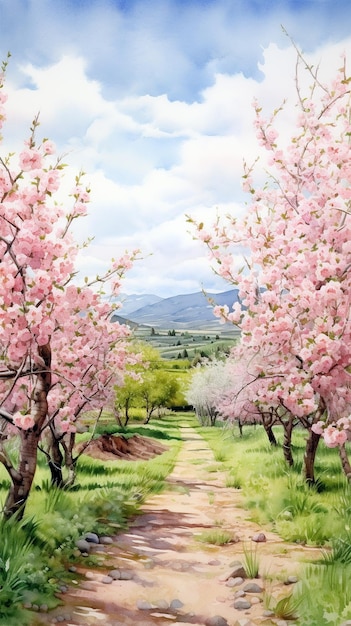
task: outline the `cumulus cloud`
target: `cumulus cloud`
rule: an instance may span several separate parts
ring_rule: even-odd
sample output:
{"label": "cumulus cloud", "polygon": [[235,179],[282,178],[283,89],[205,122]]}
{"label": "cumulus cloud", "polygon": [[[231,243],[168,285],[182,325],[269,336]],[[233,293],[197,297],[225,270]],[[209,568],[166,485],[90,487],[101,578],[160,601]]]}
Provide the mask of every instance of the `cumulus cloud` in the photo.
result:
{"label": "cumulus cloud", "polygon": [[[77,170],[84,170],[92,190],[92,202],[89,216],[80,222],[77,237],[82,241],[94,234],[93,244],[79,255],[79,267],[84,275],[92,276],[106,268],[109,258],[116,257],[127,249],[141,248],[144,257],[127,276],[126,288],[137,293],[153,292],[164,296],[206,289],[224,290],[229,287],[211,272],[204,247],[193,239],[186,221],[187,213],[211,224],[217,212],[241,214],[246,199],[241,190],[243,159],[252,163],[259,151],[252,126],[253,118],[252,99],[257,97],[268,115],[286,99],[286,106],[277,121],[283,138],[289,137],[296,113],[295,67],[296,51],[280,26],[282,22],[315,67],[321,61],[322,76],[329,76],[340,63],[340,52],[351,47],[346,25],[351,14],[351,4],[339,9],[337,1],[299,3],[293,8],[290,2],[257,3],[253,1],[168,0],[164,2],[133,0],[127,3],[108,0],[92,0],[88,4],[65,0],[54,5],[45,1],[0,0],[2,15],[0,52],[10,49],[13,54],[9,71],[8,123],[3,150],[19,148],[35,114],[40,111],[40,136],[48,136],[56,142],[59,154],[66,154],[68,181],[73,181]],[[301,89],[308,86],[308,73],[302,71]],[[262,168],[257,177],[266,176]]]}

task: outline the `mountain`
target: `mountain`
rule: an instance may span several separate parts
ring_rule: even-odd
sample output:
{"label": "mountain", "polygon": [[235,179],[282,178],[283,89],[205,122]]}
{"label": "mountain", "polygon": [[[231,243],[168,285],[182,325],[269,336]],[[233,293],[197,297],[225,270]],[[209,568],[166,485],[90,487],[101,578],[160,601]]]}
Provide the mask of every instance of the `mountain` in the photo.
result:
{"label": "mountain", "polygon": [[[128,296],[125,301],[124,306],[117,312],[123,317],[128,316],[128,319],[135,323],[161,329],[187,329],[220,328],[220,321],[213,315],[213,304],[225,305],[231,309],[233,303],[237,301],[238,290],[234,289],[226,292],[206,294],[207,296],[202,292],[198,292],[190,294],[184,294],[162,299],[155,296],[156,301],[148,304],[138,309],[132,310],[128,308]],[[214,300],[212,305],[209,300]],[[148,298],[151,296],[144,296]]]}
{"label": "mountain", "polygon": [[128,295],[124,294],[120,294],[116,297],[116,301],[120,302],[123,306],[119,309],[119,313],[124,317],[129,317],[131,313],[142,308],[146,306],[153,305],[163,300],[163,298],[153,294],[134,294]]}

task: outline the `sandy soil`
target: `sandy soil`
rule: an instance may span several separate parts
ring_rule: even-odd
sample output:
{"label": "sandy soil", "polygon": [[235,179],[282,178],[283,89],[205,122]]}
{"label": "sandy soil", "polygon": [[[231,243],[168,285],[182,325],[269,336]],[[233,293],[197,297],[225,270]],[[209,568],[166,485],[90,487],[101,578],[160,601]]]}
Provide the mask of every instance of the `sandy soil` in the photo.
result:
{"label": "sandy soil", "polygon": [[[234,608],[235,595],[248,581],[234,587],[228,586],[228,577],[233,569],[233,563],[238,560],[244,563],[243,547],[257,547],[261,577],[254,581],[276,596],[290,593],[292,585],[285,584],[289,576],[297,576],[301,560],[318,557],[318,550],[284,543],[278,536],[249,521],[248,514],[242,507],[241,491],[225,487],[225,474],[212,471],[216,464],[207,443],[192,429],[184,425],[181,430],[184,442],[174,470],[168,480],[167,488],[162,494],[151,497],[142,507],[141,513],[131,524],[128,530],[113,537],[113,543],[103,547],[104,567],[87,571],[83,566],[78,570],[87,579],[61,596],[64,606],[43,618],[45,624],[61,623],[68,626],[99,624],[106,626],[134,625],[145,626],[172,624],[206,624],[211,617],[222,616],[230,626],[256,624],[278,624],[280,620],[266,616],[262,593],[248,593],[244,596],[252,603],[251,608],[244,610]],[[212,545],[198,541],[198,534],[214,529],[230,531],[233,541],[223,546]],[[104,576],[117,568],[131,580],[104,580]],[[251,540],[258,532],[264,532],[267,541],[258,544]]]}

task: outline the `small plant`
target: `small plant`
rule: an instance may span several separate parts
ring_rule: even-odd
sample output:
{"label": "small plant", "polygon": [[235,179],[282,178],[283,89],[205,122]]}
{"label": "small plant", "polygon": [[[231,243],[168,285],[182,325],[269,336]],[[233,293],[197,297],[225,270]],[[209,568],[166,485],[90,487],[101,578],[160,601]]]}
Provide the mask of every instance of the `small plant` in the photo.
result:
{"label": "small plant", "polygon": [[330,565],[336,563],[344,564],[347,565],[351,565],[351,534],[349,533],[344,537],[333,538],[331,542],[331,546],[332,546],[330,551],[324,551],[322,561],[326,565]]}
{"label": "small plant", "polygon": [[199,542],[207,543],[215,545],[225,545],[231,543],[233,540],[233,536],[229,531],[216,529],[210,529],[212,530],[205,531],[196,536],[196,540],[201,541]]}
{"label": "small plant", "polygon": [[214,452],[214,457],[217,462],[221,462],[222,463],[226,461],[227,460],[227,456],[225,452],[219,450]]}
{"label": "small plant", "polygon": [[349,582],[351,574],[351,569],[349,565],[338,563],[333,563],[327,567],[325,564],[308,564],[301,573],[301,577],[300,582],[295,592],[297,597],[300,601],[300,613],[299,624],[302,626],[311,626],[311,624],[315,624],[319,626],[330,626],[330,624],[340,624],[351,619],[351,591]]}
{"label": "small plant", "polygon": [[252,544],[248,545],[243,544],[244,559],[245,563],[244,562],[244,567],[246,574],[248,578],[257,578],[259,575],[259,558],[257,552],[257,543],[253,548]]}
{"label": "small plant", "polygon": [[241,489],[242,485],[241,479],[236,475],[230,474],[226,477],[225,485],[227,488],[240,489]]}
{"label": "small plant", "polygon": [[298,619],[298,610],[300,606],[302,601],[302,597],[297,597],[292,593],[277,599],[273,597],[273,595],[266,593],[264,598],[264,602],[266,609],[272,611],[277,618],[284,620],[293,620]]}
{"label": "small plant", "polygon": [[23,529],[23,525],[16,520],[2,521],[0,525],[0,622],[6,624],[14,623],[28,624],[26,614],[21,608],[27,586],[27,570],[32,558],[33,547],[33,543],[31,539]]}

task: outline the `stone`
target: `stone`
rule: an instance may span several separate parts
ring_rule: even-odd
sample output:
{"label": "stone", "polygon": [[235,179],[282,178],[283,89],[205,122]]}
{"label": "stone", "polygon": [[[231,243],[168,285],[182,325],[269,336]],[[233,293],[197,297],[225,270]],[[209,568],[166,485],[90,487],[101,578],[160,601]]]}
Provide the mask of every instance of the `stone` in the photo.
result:
{"label": "stone", "polygon": [[91,549],[91,543],[90,543],[84,539],[80,539],[76,541],[76,546],[81,553],[89,553]]}
{"label": "stone", "polygon": [[225,576],[224,580],[228,580],[230,578],[236,578],[240,577],[241,578],[246,579],[247,577],[245,569],[241,563],[237,563],[237,565],[233,567],[233,568],[230,573],[229,573]]}
{"label": "stone", "polygon": [[245,599],[241,599],[241,598],[234,602],[233,607],[238,610],[246,610],[251,608],[251,602]]}
{"label": "stone", "polygon": [[121,578],[121,574],[120,570],[116,569],[111,571],[110,571],[108,575],[114,580],[119,580]]}
{"label": "stone", "polygon": [[125,580],[123,581],[132,580],[133,576],[133,572],[129,570],[124,570],[120,571],[120,580]]}
{"label": "stone", "polygon": [[237,598],[243,597],[245,596],[245,592],[241,589],[241,590],[236,591],[234,597]]}
{"label": "stone", "polygon": [[138,610],[149,610],[153,608],[151,604],[148,601],[144,600],[138,600],[137,602],[137,606]]}
{"label": "stone", "polygon": [[89,571],[88,570],[85,574],[85,576],[86,578],[91,580],[95,578],[95,576],[93,572]]}
{"label": "stone", "polygon": [[111,537],[105,536],[101,536],[100,539],[100,543],[106,545],[113,544],[113,539]]}
{"label": "stone", "polygon": [[246,593],[262,593],[264,590],[261,586],[254,582],[249,582],[243,587],[243,591]]}
{"label": "stone", "polygon": [[206,619],[205,624],[207,626],[228,626],[228,623],[226,619],[219,615],[216,615]]}
{"label": "stone", "polygon": [[85,532],[84,538],[87,542],[91,543],[98,544],[100,543],[98,535],[96,533],[88,532],[86,534]]}
{"label": "stone", "polygon": [[258,533],[256,533],[256,534],[252,536],[252,541],[257,542],[266,542],[267,540],[265,534],[262,532]]}
{"label": "stone", "polygon": [[173,610],[177,610],[183,607],[184,605],[182,601],[178,599],[173,599],[170,604],[170,609]]}
{"label": "stone", "polygon": [[[298,578],[295,576],[288,576],[288,577],[284,582],[285,586],[286,585],[294,584],[298,582]],[[350,623],[351,625],[351,620]]]}
{"label": "stone", "polygon": [[250,600],[252,605],[257,604],[258,604],[262,601],[261,600],[259,597],[255,596],[251,597],[250,596]]}
{"label": "stone", "polygon": [[241,585],[244,581],[244,579],[240,577],[237,577],[233,578],[229,578],[226,584],[226,586],[231,587],[233,587]]}
{"label": "stone", "polygon": [[110,576],[104,576],[101,581],[104,584],[110,584],[112,583],[114,579]]}
{"label": "stone", "polygon": [[241,618],[235,622],[233,626],[254,626],[253,622],[251,622],[251,620],[247,618]]}

